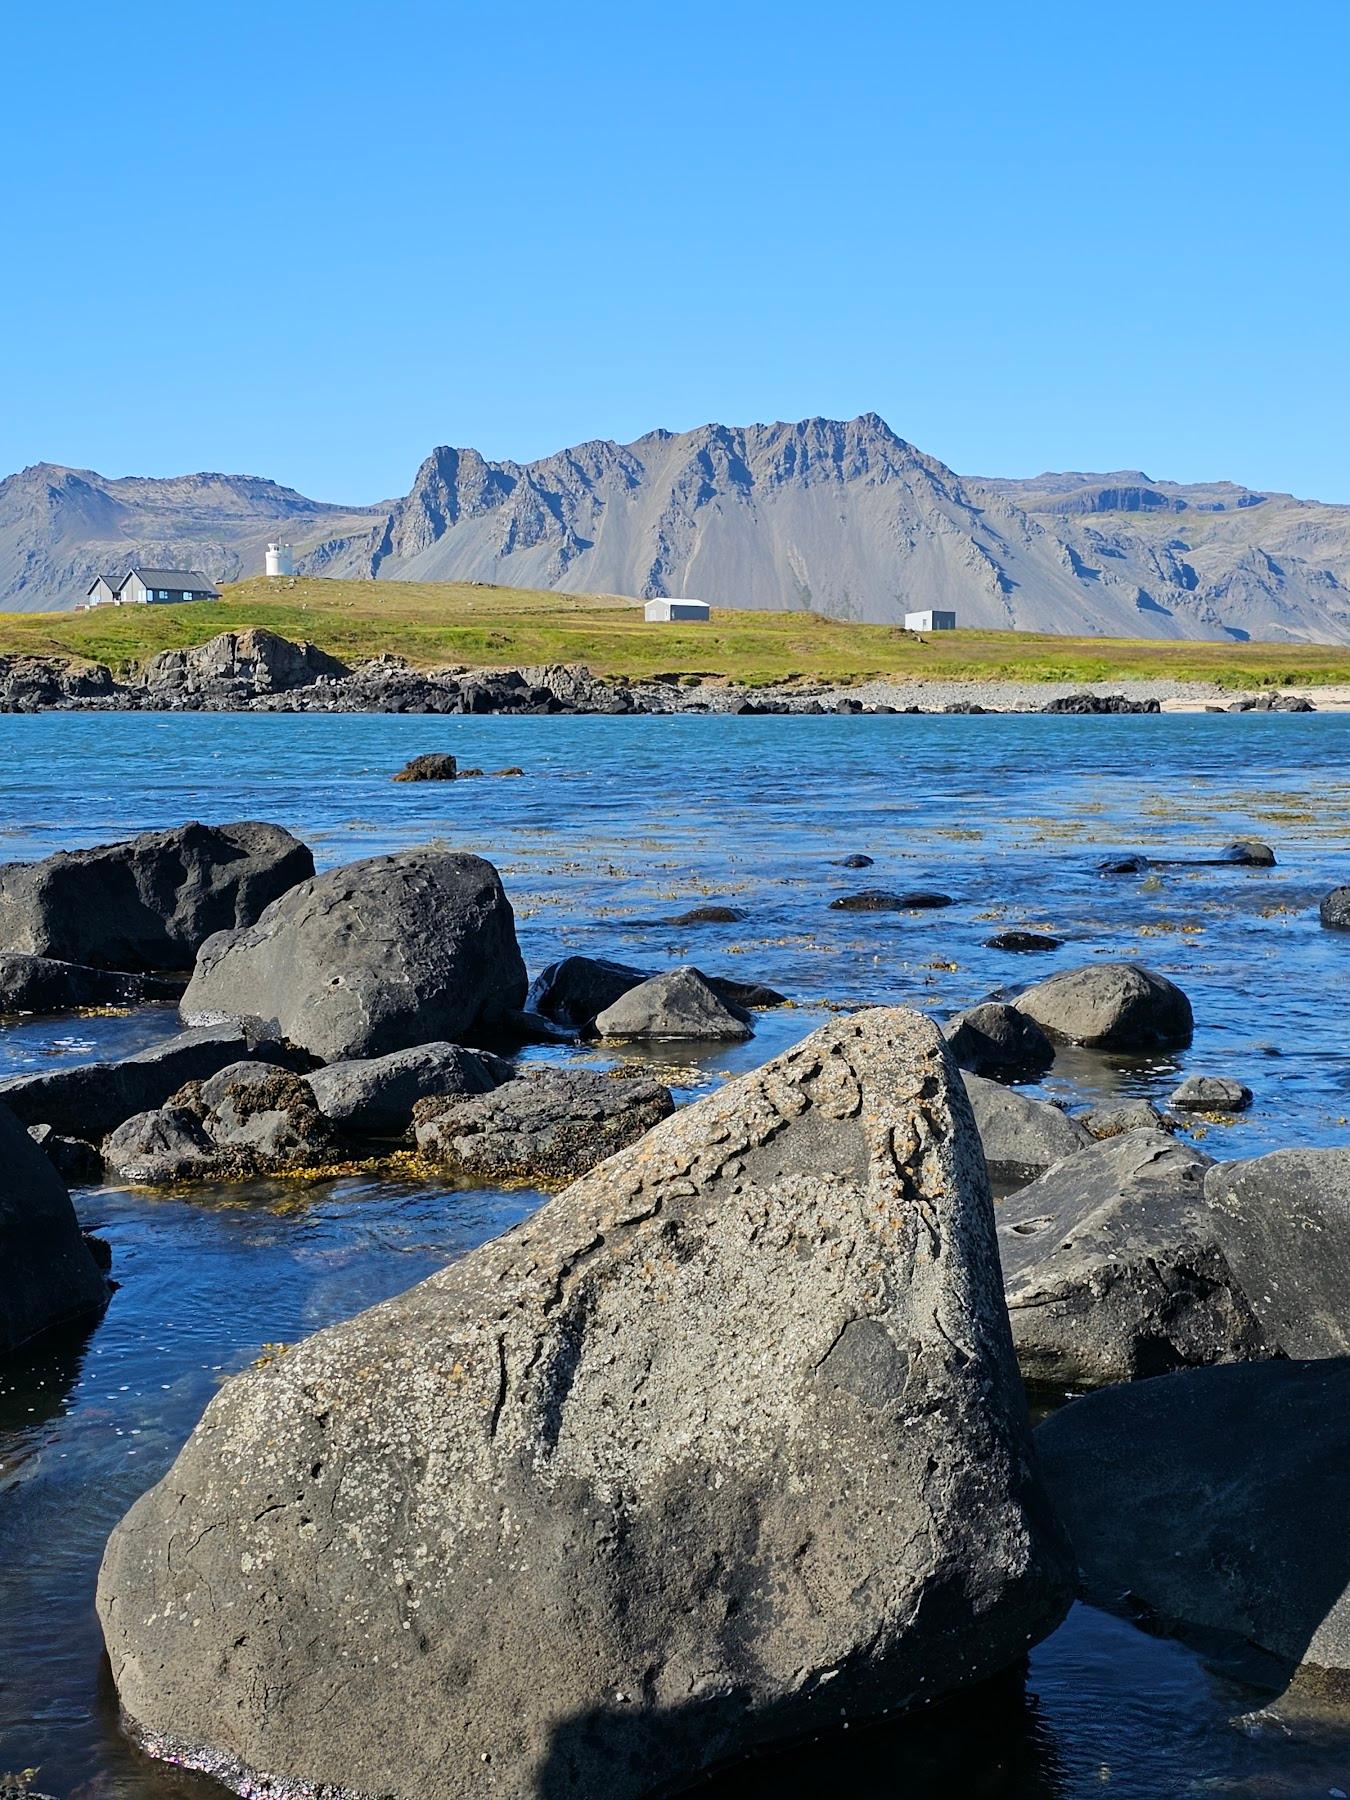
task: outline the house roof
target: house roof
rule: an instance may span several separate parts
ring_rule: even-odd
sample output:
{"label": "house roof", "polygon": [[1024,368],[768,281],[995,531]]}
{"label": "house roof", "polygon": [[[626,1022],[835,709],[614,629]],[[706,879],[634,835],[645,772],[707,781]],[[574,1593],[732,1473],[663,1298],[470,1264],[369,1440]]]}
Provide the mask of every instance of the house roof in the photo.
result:
{"label": "house roof", "polygon": [[149,588],[184,591],[214,594],[218,592],[211,581],[198,571],[149,569],[133,567],[117,586],[119,592],[133,573]]}
{"label": "house roof", "polygon": [[106,576],[98,575],[90,584],[86,591],[87,594],[93,592],[95,588],[102,584],[108,587],[111,591],[113,587],[113,583]]}

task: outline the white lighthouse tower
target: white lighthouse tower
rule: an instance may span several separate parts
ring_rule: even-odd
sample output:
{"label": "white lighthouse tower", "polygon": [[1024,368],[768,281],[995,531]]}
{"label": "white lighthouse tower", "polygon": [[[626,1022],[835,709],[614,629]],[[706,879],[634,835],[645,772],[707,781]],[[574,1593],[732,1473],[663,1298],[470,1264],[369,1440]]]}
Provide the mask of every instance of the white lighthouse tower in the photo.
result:
{"label": "white lighthouse tower", "polygon": [[273,542],[266,546],[265,570],[267,577],[290,576],[294,575],[294,560],[290,544]]}

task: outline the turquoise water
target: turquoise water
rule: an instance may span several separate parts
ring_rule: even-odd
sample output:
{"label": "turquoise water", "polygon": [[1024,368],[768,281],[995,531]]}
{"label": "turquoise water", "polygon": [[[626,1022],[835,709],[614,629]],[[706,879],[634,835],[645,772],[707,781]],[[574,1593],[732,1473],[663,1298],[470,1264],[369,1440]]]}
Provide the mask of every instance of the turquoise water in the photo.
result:
{"label": "turquoise water", "polygon": [[[660,967],[680,960],[779,987],[795,1004],[762,1016],[754,1042],[703,1057],[658,1056],[685,1097],[799,1039],[838,1005],[895,1000],[943,1010],[1097,955],[1135,956],[1182,982],[1196,1004],[1197,1040],[1183,1054],[1131,1060],[1063,1054],[1044,1088],[1076,1102],[1124,1092],[1164,1099],[1184,1070],[1232,1071],[1256,1089],[1255,1109],[1237,1126],[1205,1128],[1211,1154],[1250,1155],[1279,1144],[1346,1142],[1350,1084],[1342,1005],[1350,941],[1317,925],[1317,896],[1350,877],[1350,717],[955,718],[475,718],[56,714],[0,718],[0,859],[31,857],[189,818],[275,818],[306,838],[322,865],[433,838],[489,855],[504,873],[530,969],[572,950]],[[0,1372],[0,1773],[38,1766],[37,1789],[86,1800],[218,1791],[142,1762],[120,1739],[90,1603],[98,1557],[109,1527],[167,1465],[218,1381],[256,1356],[399,1290],[519,1217],[538,1197],[345,1180],[160,1200],[110,1189],[77,1193],[77,1207],[112,1242],[119,1293],[85,1346]],[[722,1785],[726,1794],[1082,1796],[1313,1795],[1350,1787],[1350,1733],[1237,1723],[1260,1698],[1208,1672],[1190,1652],[1085,1607],[1033,1655],[1026,1692],[973,1697],[953,1724],[868,1735]],[[0,1024],[0,1072],[127,1051],[176,1028],[169,1009]],[[1147,881],[1100,878],[1094,865],[1113,851],[1198,856],[1248,832],[1276,847],[1276,870],[1166,869]],[[395,787],[389,777],[410,755],[437,748],[488,768],[520,764],[522,778]],[[831,913],[830,898],[866,886],[941,888],[953,907],[916,916]],[[1027,959],[984,948],[993,931],[1022,923],[1066,937],[1064,951]],[[660,922],[707,900],[745,908],[740,924],[680,929]],[[859,873],[832,866],[852,851],[876,858]]]}

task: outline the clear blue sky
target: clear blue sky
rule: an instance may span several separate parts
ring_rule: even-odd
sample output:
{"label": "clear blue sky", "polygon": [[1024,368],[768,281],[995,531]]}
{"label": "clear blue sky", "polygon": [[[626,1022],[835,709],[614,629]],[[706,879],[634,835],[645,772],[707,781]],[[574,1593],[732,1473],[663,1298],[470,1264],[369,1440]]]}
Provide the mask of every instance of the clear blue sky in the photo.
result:
{"label": "clear blue sky", "polygon": [[652,427],[880,411],[899,432],[967,474],[1130,466],[1185,480],[1223,476],[1350,502],[1350,73],[1350,8],[1340,3],[935,4],[743,3],[482,5],[232,0],[221,6],[71,0],[9,9],[0,30],[6,76],[0,124],[7,265],[0,291],[0,474],[39,459],[156,475],[206,468],[266,474],[324,499],[368,501],[405,491],[423,454],[444,441],[525,459],[589,437],[631,438]]}

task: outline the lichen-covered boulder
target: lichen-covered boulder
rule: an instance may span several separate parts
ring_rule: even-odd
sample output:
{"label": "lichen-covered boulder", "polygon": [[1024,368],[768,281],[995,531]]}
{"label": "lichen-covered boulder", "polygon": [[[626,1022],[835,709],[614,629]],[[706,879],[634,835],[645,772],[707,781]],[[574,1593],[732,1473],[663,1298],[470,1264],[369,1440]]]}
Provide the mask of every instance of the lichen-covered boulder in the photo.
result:
{"label": "lichen-covered boulder", "polygon": [[510,905],[494,866],[472,854],[422,848],[359,861],[299,884],[246,930],[220,934],[204,944],[180,1010],[189,1022],[251,1013],[276,1022],[288,1039],[324,1061],[377,1056],[437,1039],[455,1042],[474,1029],[490,1029],[524,1002],[527,984]]}
{"label": "lichen-covered boulder", "polygon": [[110,1287],[83,1235],[63,1181],[52,1162],[6,1106],[0,1105],[0,1356],[4,1356],[53,1331],[96,1319],[106,1304]]}
{"label": "lichen-covered boulder", "polygon": [[1002,1296],[991,1203],[967,1100],[935,1025],[902,1009],[838,1018],[788,1053],[665,1121],[514,1229],[410,1290],[226,1384],[171,1470],[112,1534],[101,1574],[98,1608],[125,1715],[145,1747],[248,1790],[337,1791],[424,1800],[492,1794],[499,1800],[635,1800],[747,1751],[914,1706],[1012,1663],[1063,1616],[1068,1554],[1038,1487]]}
{"label": "lichen-covered boulder", "polygon": [[39,862],[0,864],[0,949],[114,970],[187,970],[203,942],[213,933],[251,925],[269,904],[315,871],[309,848],[278,825],[248,821],[217,826],[193,822],[172,830],[147,832],[122,843],[73,852],[60,852]]}

